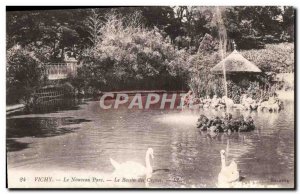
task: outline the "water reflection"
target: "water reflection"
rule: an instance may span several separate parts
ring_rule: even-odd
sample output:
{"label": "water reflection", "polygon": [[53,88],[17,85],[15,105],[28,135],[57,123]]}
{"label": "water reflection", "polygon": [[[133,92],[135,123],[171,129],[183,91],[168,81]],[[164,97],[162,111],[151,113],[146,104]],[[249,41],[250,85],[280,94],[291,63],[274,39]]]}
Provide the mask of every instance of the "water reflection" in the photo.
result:
{"label": "water reflection", "polygon": [[71,117],[63,117],[59,118],[55,117],[46,117],[28,118],[7,118],[7,151],[19,151],[23,149],[28,148],[29,143],[23,143],[16,140],[18,138],[30,137],[35,138],[42,138],[62,135],[67,133],[71,133],[80,128],[73,126],[83,122],[90,122],[90,120],[82,119],[75,119]]}
{"label": "water reflection", "polygon": [[36,138],[44,137],[48,137],[62,135],[73,131],[79,128],[80,127],[68,127],[68,125],[78,124],[84,122],[88,122],[91,120],[81,119],[75,119],[71,117],[64,117],[60,118],[52,117],[40,117],[36,118],[15,118],[7,119],[7,138],[11,138],[34,137],[38,137]]}
{"label": "water reflection", "polygon": [[9,115],[9,116],[13,116],[27,114],[41,114],[57,112],[61,111],[76,110],[77,110],[81,107],[79,106],[86,103],[84,99],[69,99],[61,98],[57,98],[55,99],[51,99],[32,106],[33,107],[27,108],[26,108],[21,112],[17,111],[10,114]]}
{"label": "water reflection", "polygon": [[27,143],[19,142],[13,139],[6,139],[6,148],[8,152],[20,151],[21,150],[28,148],[29,144],[30,143]]}

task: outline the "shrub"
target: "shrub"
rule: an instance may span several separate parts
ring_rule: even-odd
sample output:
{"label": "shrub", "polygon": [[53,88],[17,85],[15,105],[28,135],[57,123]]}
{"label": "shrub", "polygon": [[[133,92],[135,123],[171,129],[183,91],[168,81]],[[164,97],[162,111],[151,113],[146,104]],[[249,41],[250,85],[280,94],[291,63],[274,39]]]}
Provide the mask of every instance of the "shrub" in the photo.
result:
{"label": "shrub", "polygon": [[258,66],[262,71],[266,72],[285,73],[294,72],[294,44],[292,43],[282,43],[278,44],[267,44],[265,49],[260,49],[256,50],[254,49],[245,51],[241,51],[241,53],[244,57],[252,62]]}
{"label": "shrub", "polygon": [[[78,79],[83,76],[89,81],[84,83],[82,87],[92,86],[97,88],[114,90],[115,89],[138,89],[161,89],[180,88],[182,80],[186,73],[185,65],[188,55],[185,50],[179,50],[174,47],[168,37],[164,37],[160,31],[156,28],[152,29],[143,28],[138,21],[127,21],[115,14],[109,14],[106,18],[106,23],[101,29],[100,41],[93,47],[84,51],[83,55],[84,63],[78,74]],[[136,16],[132,18],[140,18]]]}
{"label": "shrub", "polygon": [[18,46],[15,46],[7,51],[7,64],[6,68],[7,74],[7,83],[6,81],[7,89],[7,104],[17,103],[21,100],[27,103],[30,99],[30,95],[33,93],[34,89],[43,84],[45,80],[44,72],[41,63],[35,56],[33,52],[30,52],[25,49]]}

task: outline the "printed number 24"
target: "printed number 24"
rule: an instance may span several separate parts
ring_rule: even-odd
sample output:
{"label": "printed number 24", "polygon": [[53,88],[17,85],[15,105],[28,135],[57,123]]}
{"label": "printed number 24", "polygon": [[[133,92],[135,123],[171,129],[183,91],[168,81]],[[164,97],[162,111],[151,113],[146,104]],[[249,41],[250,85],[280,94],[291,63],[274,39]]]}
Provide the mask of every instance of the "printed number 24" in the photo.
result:
{"label": "printed number 24", "polygon": [[20,177],[20,182],[25,182],[26,180],[26,178],[24,177]]}

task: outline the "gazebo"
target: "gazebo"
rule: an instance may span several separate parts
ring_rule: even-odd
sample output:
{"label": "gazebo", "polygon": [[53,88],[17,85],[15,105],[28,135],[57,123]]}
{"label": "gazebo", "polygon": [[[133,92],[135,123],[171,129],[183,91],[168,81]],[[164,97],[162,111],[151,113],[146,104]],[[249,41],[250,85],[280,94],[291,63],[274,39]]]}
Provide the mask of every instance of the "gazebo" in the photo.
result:
{"label": "gazebo", "polygon": [[[235,102],[238,102],[239,96],[248,89],[252,82],[260,82],[257,76],[261,74],[262,72],[256,65],[245,58],[235,49],[234,50],[234,51],[224,59],[212,68],[210,69],[211,73],[212,73],[218,76],[223,76],[226,81],[225,83],[224,81],[225,87],[225,96],[229,95],[229,97],[233,98]],[[232,84],[231,84],[230,88],[227,89],[227,81],[229,81],[229,79]],[[233,82],[236,87],[233,90]]]}
{"label": "gazebo", "polygon": [[212,68],[211,69],[210,71],[215,74],[223,74],[223,65],[224,63],[226,75],[241,75],[246,73],[247,74],[256,74],[261,73],[261,70],[254,64],[248,60],[243,57],[237,50],[234,50],[233,52],[220,62]]}

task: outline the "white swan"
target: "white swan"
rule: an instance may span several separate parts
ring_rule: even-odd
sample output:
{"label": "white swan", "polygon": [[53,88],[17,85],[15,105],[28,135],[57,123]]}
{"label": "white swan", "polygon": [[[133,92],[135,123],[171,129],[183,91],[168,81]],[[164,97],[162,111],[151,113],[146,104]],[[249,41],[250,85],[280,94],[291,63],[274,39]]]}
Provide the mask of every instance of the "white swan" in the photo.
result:
{"label": "white swan", "polygon": [[150,178],[152,174],[153,170],[150,161],[150,155],[152,159],[154,158],[153,153],[153,149],[149,147],[146,153],[145,160],[146,166],[143,166],[142,164],[132,161],[127,161],[121,164],[117,162],[111,158],[110,159],[111,164],[114,166],[115,170],[113,173],[113,175],[117,177],[128,178],[136,178],[141,177],[146,175],[148,179],[149,178]]}
{"label": "white swan", "polygon": [[221,161],[222,167],[220,172],[218,176],[218,182],[219,186],[227,186],[228,184],[239,180],[239,172],[237,168],[237,163],[236,165],[235,161],[232,161],[229,166],[226,166],[225,153],[225,151],[223,150],[220,151],[221,157]]}

